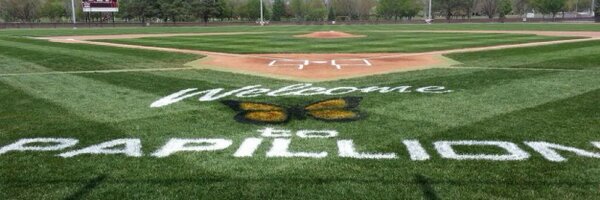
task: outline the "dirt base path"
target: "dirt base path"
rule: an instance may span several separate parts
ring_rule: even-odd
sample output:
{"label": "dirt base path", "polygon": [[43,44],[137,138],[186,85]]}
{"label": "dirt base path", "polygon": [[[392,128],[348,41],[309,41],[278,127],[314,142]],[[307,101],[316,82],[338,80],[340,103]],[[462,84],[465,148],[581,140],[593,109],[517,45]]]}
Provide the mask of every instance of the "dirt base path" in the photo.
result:
{"label": "dirt base path", "polygon": [[435,68],[445,68],[458,63],[442,56],[442,54],[480,51],[511,48],[539,46],[544,45],[600,40],[600,32],[537,31],[451,31],[372,31],[376,32],[432,32],[463,33],[496,33],[529,34],[548,36],[585,37],[581,39],[561,40],[553,41],[491,46],[416,53],[364,53],[342,54],[235,54],[183,49],[144,46],[92,41],[88,40],[115,39],[129,39],[151,37],[196,36],[258,34],[267,32],[197,33],[155,34],[102,35],[46,37],[41,39],[46,39],[54,42],[87,44],[161,51],[205,55],[205,58],[185,64],[187,66],[197,68],[239,73],[275,78],[310,82],[336,80],[397,72]]}

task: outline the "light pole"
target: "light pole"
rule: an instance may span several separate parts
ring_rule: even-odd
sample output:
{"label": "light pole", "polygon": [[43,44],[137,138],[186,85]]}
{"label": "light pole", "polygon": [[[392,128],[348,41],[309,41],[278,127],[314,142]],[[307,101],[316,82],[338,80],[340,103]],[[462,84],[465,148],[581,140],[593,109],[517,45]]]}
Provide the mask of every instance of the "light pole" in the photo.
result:
{"label": "light pole", "polygon": [[429,0],[428,16],[428,19],[426,21],[427,23],[431,23],[432,19],[432,0]]}
{"label": "light pole", "polygon": [[591,16],[595,16],[595,0],[592,0],[592,4],[590,5],[592,5],[590,10],[591,14],[590,13]]}
{"label": "light pole", "polygon": [[261,17],[260,21],[260,25],[263,26],[264,26],[264,20],[263,5],[263,0],[260,0],[260,17]]}
{"label": "light pole", "polygon": [[77,29],[76,24],[75,5],[74,0],[71,0],[72,14],[73,29]]}

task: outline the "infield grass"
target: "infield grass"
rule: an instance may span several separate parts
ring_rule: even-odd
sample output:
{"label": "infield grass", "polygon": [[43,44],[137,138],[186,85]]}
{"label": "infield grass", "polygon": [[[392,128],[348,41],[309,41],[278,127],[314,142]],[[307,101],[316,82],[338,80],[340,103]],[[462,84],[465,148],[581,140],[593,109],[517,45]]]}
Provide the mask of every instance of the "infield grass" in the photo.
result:
{"label": "infield grass", "polygon": [[424,52],[438,50],[456,49],[474,47],[546,41],[564,39],[568,38],[518,34],[461,33],[441,33],[413,32],[409,33],[397,32],[349,32],[358,35],[363,35],[367,37],[356,38],[322,39],[293,37],[299,33],[280,33],[268,34],[264,33],[237,35],[203,36],[154,37],[131,39],[125,39],[105,40],[109,42],[139,45],[177,48],[233,53],[359,53],[412,52]]}
{"label": "infield grass", "polygon": [[[600,194],[600,159],[580,157],[570,153],[562,154],[570,160],[560,163],[550,162],[524,145],[523,141],[547,141],[594,151],[589,141],[598,141],[600,132],[600,74],[597,67],[600,62],[600,42],[588,42],[448,55],[461,63],[461,68],[435,69],[390,74],[315,84],[324,87],[353,86],[357,87],[410,85],[416,87],[435,85],[444,86],[455,92],[437,95],[414,93],[364,94],[360,109],[369,114],[368,118],[352,123],[327,123],[314,120],[293,120],[288,124],[275,127],[293,130],[306,129],[334,129],[341,134],[335,139],[293,139],[292,151],[327,151],[331,156],[321,159],[295,158],[266,158],[265,153],[270,147],[272,139],[266,139],[252,158],[233,158],[233,154],[244,138],[258,136],[257,130],[265,127],[238,123],[233,120],[235,112],[217,102],[199,102],[195,97],[160,109],[149,108],[149,104],[161,97],[186,88],[212,89],[222,87],[228,89],[257,84],[270,88],[278,88],[295,82],[205,70],[74,74],[70,73],[41,75],[29,74],[5,76],[10,73],[152,68],[176,68],[200,56],[77,44],[61,44],[32,39],[5,36],[0,39],[0,148],[22,138],[53,137],[70,137],[79,139],[80,143],[71,150],[119,138],[141,138],[146,157],[130,158],[120,155],[84,155],[66,159],[54,155],[63,152],[11,152],[0,155],[0,199],[338,199],[596,199]],[[441,140],[497,140],[514,142],[531,154],[533,158],[523,161],[462,161],[442,159],[430,143]],[[217,152],[181,153],[162,159],[147,156],[163,145],[170,138],[225,138],[234,140],[231,148]],[[362,160],[337,157],[336,139],[353,139],[359,150],[398,153],[398,160]],[[433,158],[427,161],[411,161],[401,140],[418,139]],[[310,97],[261,97],[248,100],[288,105],[302,104],[328,97],[314,96]],[[462,153],[499,153],[495,149],[459,148]]]}

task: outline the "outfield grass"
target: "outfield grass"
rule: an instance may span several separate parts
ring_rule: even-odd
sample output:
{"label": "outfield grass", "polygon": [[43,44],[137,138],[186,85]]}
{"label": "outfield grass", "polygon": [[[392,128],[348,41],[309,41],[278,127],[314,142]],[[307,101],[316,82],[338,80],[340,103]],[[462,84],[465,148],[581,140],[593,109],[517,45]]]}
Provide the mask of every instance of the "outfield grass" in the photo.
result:
{"label": "outfield grass", "polygon": [[[547,46],[542,48],[538,47],[532,47],[500,50],[461,54],[453,54],[447,56],[460,61],[466,66],[506,68],[527,68],[550,69],[579,69],[596,70],[600,69],[599,47],[600,41],[593,41],[589,42],[585,42],[571,43]],[[497,62],[499,57],[502,57],[501,62]]]}
{"label": "outfield grass", "polygon": [[[591,141],[597,141],[600,133],[600,74],[597,70],[600,62],[600,41],[448,55],[461,63],[460,68],[423,70],[320,83],[315,84],[324,87],[355,86],[359,87],[411,85],[417,87],[439,84],[455,91],[445,94],[398,93],[388,94],[357,94],[364,98],[360,108],[369,115],[366,119],[350,123],[329,123],[312,120],[293,120],[288,124],[276,127],[294,130],[307,129],[334,129],[341,134],[335,139],[293,139],[292,151],[327,151],[331,156],[321,159],[299,158],[266,158],[265,153],[270,147],[272,139],[267,139],[252,158],[233,158],[233,154],[244,138],[257,137],[262,126],[236,123],[233,119],[235,112],[217,102],[200,102],[193,98],[163,108],[153,109],[148,106],[159,98],[186,88],[212,89],[221,87],[229,89],[255,84],[276,88],[297,82],[204,70],[103,73],[27,74],[6,76],[2,74],[69,71],[156,68],[176,68],[200,57],[191,55],[75,44],[61,44],[32,39],[5,36],[0,38],[0,148],[23,138],[50,137],[72,137],[80,140],[75,149],[119,138],[141,138],[145,157],[131,158],[120,155],[84,155],[66,159],[54,156],[65,151],[45,152],[11,152],[0,155],[0,199],[272,199],[277,198],[300,199],[504,199],[596,199],[600,194],[600,160],[563,153],[570,160],[560,163],[550,162],[524,145],[522,141],[545,141],[592,150]],[[522,161],[460,161],[441,158],[430,143],[442,140],[497,140],[514,142],[531,154],[532,158]],[[162,159],[147,156],[174,137],[183,138],[230,138],[235,143],[228,149],[216,152],[181,153]],[[337,157],[336,139],[352,139],[360,150],[398,153],[398,160],[362,160]],[[411,161],[401,140],[418,139],[433,158],[427,161]],[[249,100],[289,105],[301,104],[326,98],[322,96],[305,97],[257,97]],[[500,153],[493,149],[457,148],[461,153]],[[35,34],[53,34],[40,31]]]}
{"label": "outfield grass", "polygon": [[307,26],[298,26],[294,25],[288,26],[267,26],[263,27],[255,26],[237,26],[197,27],[141,27],[119,28],[82,28],[74,30],[72,29],[4,29],[0,30],[0,35],[15,36],[46,36],[69,35],[87,35],[110,34],[129,34],[152,33],[170,33],[211,32],[255,32],[274,31],[278,32],[285,31],[301,32],[318,31],[327,31],[331,30],[340,31],[371,31],[376,30],[383,31],[406,30],[529,30],[552,31],[600,31],[600,24],[555,23],[474,23],[472,24],[400,24],[396,25],[392,24],[378,25],[329,25]]}
{"label": "outfield grass", "polygon": [[303,33],[289,33],[230,35],[206,36],[152,37],[148,38],[107,40],[108,42],[149,46],[167,47],[183,49],[188,49],[234,53],[370,53],[393,52],[421,52],[484,46],[491,46],[505,44],[546,41],[564,39],[560,37],[553,37],[521,34],[445,33],[418,32],[414,33],[380,32],[376,33],[370,32],[350,32],[357,35],[363,35],[367,37],[359,38],[325,39],[299,38],[293,36]]}

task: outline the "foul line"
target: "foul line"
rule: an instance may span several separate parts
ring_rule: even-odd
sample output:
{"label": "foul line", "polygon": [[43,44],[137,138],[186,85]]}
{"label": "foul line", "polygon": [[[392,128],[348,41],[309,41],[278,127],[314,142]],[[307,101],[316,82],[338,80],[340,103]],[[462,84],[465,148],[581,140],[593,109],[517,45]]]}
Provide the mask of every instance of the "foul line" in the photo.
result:
{"label": "foul line", "polygon": [[184,68],[161,68],[139,69],[125,69],[105,70],[101,70],[79,71],[62,71],[44,72],[22,73],[18,73],[0,74],[0,77],[21,76],[34,75],[44,75],[65,74],[83,74],[104,73],[113,73],[134,72],[142,72],[163,71],[171,71],[188,70],[199,69],[201,68],[193,67],[186,67]]}
{"label": "foul line", "polygon": [[554,69],[534,68],[509,68],[489,67],[459,67],[451,66],[443,69],[481,69],[500,70],[514,70],[519,71],[517,70],[532,71],[554,71],[573,72],[585,72],[600,73],[600,70],[587,70],[567,69]]}

